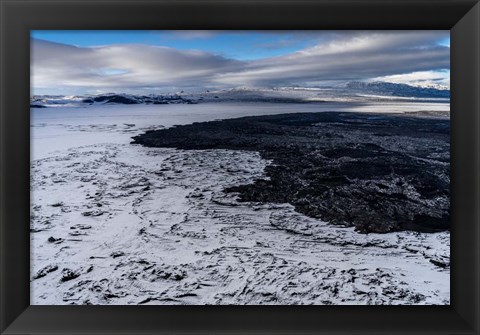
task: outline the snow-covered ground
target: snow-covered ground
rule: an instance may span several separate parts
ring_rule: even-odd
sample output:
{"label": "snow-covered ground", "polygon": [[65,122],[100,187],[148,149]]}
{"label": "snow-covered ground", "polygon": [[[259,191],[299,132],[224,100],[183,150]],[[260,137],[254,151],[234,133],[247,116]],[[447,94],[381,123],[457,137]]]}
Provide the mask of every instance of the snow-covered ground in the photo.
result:
{"label": "snow-covered ground", "polygon": [[406,232],[386,234],[357,234],[350,228],[338,228],[296,213],[289,204],[237,203],[234,194],[223,194],[223,188],[248,183],[264,175],[263,169],[269,163],[253,152],[219,150],[189,151],[161,148],[147,148],[130,144],[130,137],[148,130],[180,124],[250,115],[318,111],[405,112],[449,110],[448,104],[386,103],[372,105],[337,103],[307,104],[228,103],[185,105],[109,105],[79,108],[57,107],[31,110],[32,161],[31,166],[31,304],[446,304],[450,304],[449,233],[423,234]]}

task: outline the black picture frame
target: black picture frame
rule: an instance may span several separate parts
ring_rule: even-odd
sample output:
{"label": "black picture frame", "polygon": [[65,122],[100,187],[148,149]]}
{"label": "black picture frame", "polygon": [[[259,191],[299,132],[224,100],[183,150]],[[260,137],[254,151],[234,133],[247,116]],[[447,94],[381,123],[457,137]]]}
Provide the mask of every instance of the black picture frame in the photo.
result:
{"label": "black picture frame", "polygon": [[[0,137],[1,191],[0,196],[1,226],[0,333],[5,334],[101,334],[206,333],[231,334],[235,333],[346,334],[480,334],[479,252],[480,120],[480,4],[474,0],[336,0],[218,1],[116,0],[0,0],[1,44],[1,90]],[[451,306],[281,306],[275,307],[245,306],[29,306],[30,279],[29,272],[30,168],[29,105],[30,31],[34,29],[285,29],[446,29],[451,31],[451,173],[452,191]]]}

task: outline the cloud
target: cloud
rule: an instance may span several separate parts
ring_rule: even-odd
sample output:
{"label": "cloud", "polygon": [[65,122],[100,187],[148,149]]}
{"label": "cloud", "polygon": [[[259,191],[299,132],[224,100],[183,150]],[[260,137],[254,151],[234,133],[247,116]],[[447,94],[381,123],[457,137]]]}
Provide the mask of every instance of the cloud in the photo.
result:
{"label": "cloud", "polygon": [[167,37],[171,39],[182,39],[186,40],[197,39],[206,39],[215,36],[220,33],[221,33],[221,31],[209,30],[175,30],[173,31],[169,31]]}
{"label": "cloud", "polygon": [[244,70],[226,74],[217,80],[224,83],[267,85],[286,85],[290,83],[333,81],[363,80],[376,77],[437,69],[450,69],[449,59],[450,51],[448,47],[439,45],[435,41],[445,36],[436,32],[422,32],[418,33],[402,32],[393,32],[389,33],[356,33],[350,34],[342,33],[315,46],[289,55],[262,60],[248,64]]}
{"label": "cloud", "polygon": [[[59,88],[70,89],[121,91],[128,91],[136,89],[152,89],[166,87],[208,87],[265,86],[315,84],[332,81],[366,80],[376,78],[398,79],[404,82],[421,80],[425,73],[438,74],[438,70],[450,68],[450,48],[443,43],[448,36],[448,32],[436,31],[390,31],[388,32],[318,32],[319,38],[316,45],[290,54],[250,61],[241,61],[202,51],[188,50],[177,50],[172,48],[138,44],[109,45],[98,47],[84,48],[32,39],[32,83],[34,90]],[[446,79],[443,75],[444,84]]]}
{"label": "cloud", "polygon": [[170,48],[138,44],[114,45],[89,48],[83,48],[40,40],[33,39],[32,44],[31,66],[32,82],[34,89],[44,89],[50,87],[81,87],[95,89],[104,88],[108,90],[125,90],[152,87],[165,87],[206,85],[215,74],[225,71],[240,70],[244,63],[201,51],[181,51]]}
{"label": "cloud", "polygon": [[408,84],[412,85],[427,86],[441,86],[449,88],[450,86],[450,70],[445,70],[443,71],[423,71],[401,74],[380,77],[372,78],[371,81],[382,81],[386,82]]}

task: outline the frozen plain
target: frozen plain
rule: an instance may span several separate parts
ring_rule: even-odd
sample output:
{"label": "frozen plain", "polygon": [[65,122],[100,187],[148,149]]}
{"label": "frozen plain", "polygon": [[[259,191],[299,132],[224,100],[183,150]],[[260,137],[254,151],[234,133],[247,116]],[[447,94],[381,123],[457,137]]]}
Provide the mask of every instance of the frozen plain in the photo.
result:
{"label": "frozen plain", "polygon": [[64,107],[31,109],[32,162],[31,171],[31,304],[450,304],[450,270],[437,264],[449,264],[450,244],[449,233],[422,234],[409,232],[382,234],[358,234],[351,228],[338,228],[296,213],[289,204],[237,203],[234,194],[223,194],[223,188],[249,183],[262,176],[264,167],[269,164],[256,153],[222,150],[186,151],[172,149],[148,148],[130,144],[131,137],[147,130],[188,123],[252,115],[326,111],[379,112],[397,113],[429,110],[448,111],[448,104],[383,102],[374,104],[352,103],[292,104],[258,103],[206,103],[194,105],[111,105],[72,108]]}

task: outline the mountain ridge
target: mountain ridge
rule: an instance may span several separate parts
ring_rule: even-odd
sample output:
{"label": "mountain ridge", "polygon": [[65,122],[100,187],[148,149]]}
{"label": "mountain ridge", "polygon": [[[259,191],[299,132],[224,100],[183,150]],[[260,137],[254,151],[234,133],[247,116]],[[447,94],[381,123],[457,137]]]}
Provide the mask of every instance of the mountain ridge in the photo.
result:
{"label": "mountain ridge", "polygon": [[241,87],[212,91],[208,90],[192,93],[181,91],[176,93],[143,95],[120,93],[109,93],[94,95],[65,96],[59,95],[44,95],[30,97],[30,108],[38,108],[62,106],[67,107],[75,107],[110,104],[193,104],[205,102],[259,102],[292,103],[333,102],[337,101],[346,102],[356,102],[386,100],[413,100],[422,99],[443,100],[440,102],[450,99],[450,90],[428,87],[421,87],[395,83],[383,82],[367,82],[351,81],[343,86],[331,87],[290,87],[256,88]]}

